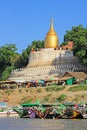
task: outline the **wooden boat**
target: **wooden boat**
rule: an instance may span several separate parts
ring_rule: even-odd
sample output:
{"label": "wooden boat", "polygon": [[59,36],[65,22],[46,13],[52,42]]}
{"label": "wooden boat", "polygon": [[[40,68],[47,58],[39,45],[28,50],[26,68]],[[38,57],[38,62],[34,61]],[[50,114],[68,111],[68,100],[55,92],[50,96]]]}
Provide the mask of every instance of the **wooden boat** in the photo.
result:
{"label": "wooden boat", "polygon": [[32,103],[28,103],[26,104],[21,104],[22,107],[20,108],[14,108],[14,110],[18,113],[20,117],[25,118],[38,118],[55,119],[53,118],[58,119],[60,118],[65,119],[80,119],[87,118],[87,114],[84,114],[84,116],[80,109],[76,110],[74,106],[69,106],[71,105],[67,106],[63,105],[65,104],[48,104]]}
{"label": "wooden boat", "polygon": [[36,114],[34,110],[28,107],[25,107],[21,108],[15,107],[14,110],[15,111],[18,113],[21,118],[35,118],[36,116]]}
{"label": "wooden boat", "polygon": [[81,113],[84,119],[87,119],[87,106],[86,108],[82,108],[81,111]]}
{"label": "wooden boat", "polygon": [[18,113],[16,111],[10,110],[11,111],[6,111],[0,112],[0,117],[19,117]]}
{"label": "wooden boat", "polygon": [[84,119],[87,119],[87,114],[85,113],[82,114],[82,115]]}
{"label": "wooden boat", "polygon": [[67,119],[83,119],[82,112],[81,114],[80,110],[75,110],[72,108],[67,108],[64,113],[63,112],[62,118]]}
{"label": "wooden boat", "polygon": [[72,114],[71,119],[83,119],[83,117],[82,113],[78,110],[73,110],[73,116]]}
{"label": "wooden boat", "polygon": [[61,114],[61,112],[64,108],[63,109],[63,105],[61,105],[61,109],[59,108],[58,110],[58,105],[52,104],[41,104],[33,103],[29,103],[27,104],[21,104],[22,107],[21,108],[15,107],[14,110],[18,113],[20,117],[25,118],[45,118],[43,119],[47,118],[45,119],[51,119],[56,118],[57,119],[61,117],[60,112]]}

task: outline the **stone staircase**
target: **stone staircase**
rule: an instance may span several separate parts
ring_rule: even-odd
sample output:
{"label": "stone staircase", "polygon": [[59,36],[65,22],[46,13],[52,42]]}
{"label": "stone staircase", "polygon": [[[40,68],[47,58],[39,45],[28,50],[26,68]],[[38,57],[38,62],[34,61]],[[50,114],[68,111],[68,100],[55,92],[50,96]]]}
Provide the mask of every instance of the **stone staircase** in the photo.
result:
{"label": "stone staircase", "polygon": [[18,80],[22,81],[25,80],[23,81],[27,81],[39,79],[46,79],[46,78],[55,74],[58,74],[57,70],[57,66],[55,65],[56,66],[50,65],[45,65],[47,66],[35,67],[27,67],[21,70],[17,70],[12,72],[10,78],[8,79],[15,81],[20,81]]}
{"label": "stone staircase", "polygon": [[87,72],[87,67],[82,65],[78,62],[73,63],[75,62],[70,63],[66,62],[64,62],[66,63],[62,62],[64,63],[59,63],[55,65],[50,65],[52,64],[48,65],[41,66],[35,67],[30,67],[28,66],[22,69],[17,70],[13,71],[12,72],[10,77],[9,80],[16,81],[28,81],[32,80],[47,79],[48,77],[52,77],[56,75],[63,75],[65,72],[70,71],[70,72],[75,71],[79,72],[84,71],[82,72]]}

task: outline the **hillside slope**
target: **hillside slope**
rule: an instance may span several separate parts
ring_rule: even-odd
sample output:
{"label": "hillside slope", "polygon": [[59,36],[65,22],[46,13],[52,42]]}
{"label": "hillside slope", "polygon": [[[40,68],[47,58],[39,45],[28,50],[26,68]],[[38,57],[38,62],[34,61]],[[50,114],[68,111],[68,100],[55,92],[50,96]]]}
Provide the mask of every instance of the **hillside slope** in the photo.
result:
{"label": "hillside slope", "polygon": [[[28,101],[35,102],[36,100],[40,100],[43,103],[51,103],[59,100],[57,99],[60,99],[60,101],[67,102],[80,102],[84,100],[86,103],[87,101],[87,90],[82,90],[78,91],[80,90],[73,92],[74,91],[69,91],[69,87],[70,88],[74,86],[66,86],[61,90],[52,90],[51,87],[42,87],[32,88],[34,87],[30,88],[26,89],[27,88],[19,88],[7,90],[0,90],[0,101],[6,101],[8,105],[13,106],[18,105],[27,101],[30,102]],[[51,89],[48,89],[49,88]],[[64,98],[61,98],[62,97]]]}

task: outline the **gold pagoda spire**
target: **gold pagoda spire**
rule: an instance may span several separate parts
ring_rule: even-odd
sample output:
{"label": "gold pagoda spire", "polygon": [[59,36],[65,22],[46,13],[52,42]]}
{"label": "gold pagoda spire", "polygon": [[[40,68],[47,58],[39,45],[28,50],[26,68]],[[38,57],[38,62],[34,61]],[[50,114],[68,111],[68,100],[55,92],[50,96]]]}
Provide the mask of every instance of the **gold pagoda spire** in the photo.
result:
{"label": "gold pagoda spire", "polygon": [[58,48],[58,37],[54,29],[53,24],[53,19],[51,19],[50,22],[50,29],[45,38],[44,44],[45,48]]}
{"label": "gold pagoda spire", "polygon": [[50,30],[54,30],[53,23],[53,19],[51,19],[50,22]]}

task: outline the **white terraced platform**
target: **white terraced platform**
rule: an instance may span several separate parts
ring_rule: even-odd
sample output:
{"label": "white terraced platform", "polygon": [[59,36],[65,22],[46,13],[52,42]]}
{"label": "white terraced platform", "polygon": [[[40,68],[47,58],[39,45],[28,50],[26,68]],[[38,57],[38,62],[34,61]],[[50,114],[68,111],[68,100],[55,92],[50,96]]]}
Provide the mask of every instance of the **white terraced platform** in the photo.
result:
{"label": "white terraced platform", "polygon": [[[39,60],[38,59],[38,64],[35,64],[35,58],[33,58],[31,62],[29,62],[29,64],[25,68],[12,71],[11,75],[9,79],[15,81],[20,81],[18,80],[22,81],[21,80],[23,81],[27,81],[39,79],[46,79],[47,77],[63,74],[67,71],[87,71],[87,70],[86,66],[84,66],[81,64],[79,62],[75,57],[71,55],[72,51],[70,52],[70,56],[69,54],[69,50],[68,52],[68,57],[66,54],[65,58],[63,54],[63,56],[61,56],[61,61],[60,61],[58,56],[58,59],[54,60],[54,62],[52,65],[53,60],[53,58],[51,62],[51,58],[50,59],[50,65],[47,59],[47,64],[49,65],[44,64],[44,59],[43,61],[43,65],[39,64]],[[36,57],[37,53],[35,52],[34,51],[33,57],[35,57]],[[50,53],[50,56],[51,57],[51,55],[56,54],[55,52],[57,51],[52,52],[54,53]],[[41,50],[40,53],[42,53]],[[40,59],[39,56],[38,58]],[[46,56],[45,54],[44,56]],[[67,54],[66,52],[65,53]],[[35,53],[35,56],[34,55]],[[30,58],[31,60],[31,57]]]}

